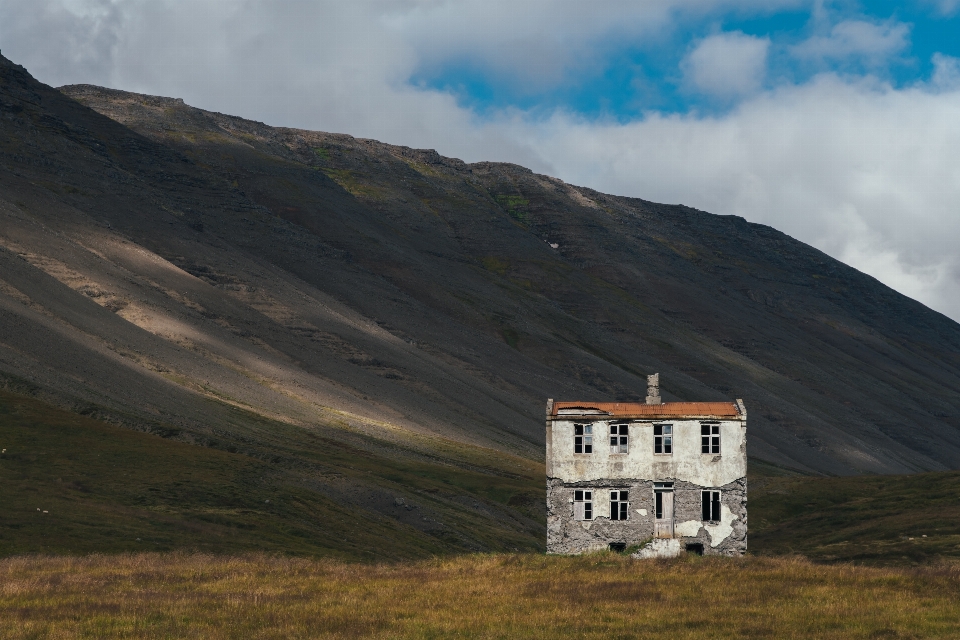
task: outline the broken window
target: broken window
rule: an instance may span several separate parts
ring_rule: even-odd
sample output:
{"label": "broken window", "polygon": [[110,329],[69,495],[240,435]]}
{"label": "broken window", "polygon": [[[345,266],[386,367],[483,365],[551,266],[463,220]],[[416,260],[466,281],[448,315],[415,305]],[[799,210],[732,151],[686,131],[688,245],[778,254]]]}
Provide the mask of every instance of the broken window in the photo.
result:
{"label": "broken window", "polygon": [[628,520],[628,491],[610,491],[610,520]]}
{"label": "broken window", "polygon": [[703,454],[720,454],[720,424],[701,424],[701,449]]}
{"label": "broken window", "polygon": [[574,453],[584,453],[588,454],[592,453],[593,434],[592,429],[592,425],[575,424]]}
{"label": "broken window", "polygon": [[592,520],[593,515],[592,502],[592,491],[588,490],[576,490],[574,493],[574,514],[575,520]]}
{"label": "broken window", "polygon": [[720,491],[704,490],[702,493],[702,517],[703,521],[719,522],[721,520],[720,495]]}
{"label": "broken window", "polygon": [[672,454],[672,425],[667,424],[665,425],[654,425],[654,454]]}
{"label": "broken window", "polygon": [[628,425],[624,424],[612,424],[610,427],[610,452],[616,454],[622,453],[623,454],[628,453]]}

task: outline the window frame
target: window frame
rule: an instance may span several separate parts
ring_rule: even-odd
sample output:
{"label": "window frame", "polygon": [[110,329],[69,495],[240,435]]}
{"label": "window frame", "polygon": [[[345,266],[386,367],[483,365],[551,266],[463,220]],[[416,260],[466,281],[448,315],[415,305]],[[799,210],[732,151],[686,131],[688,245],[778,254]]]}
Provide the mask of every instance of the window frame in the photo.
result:
{"label": "window frame", "polygon": [[588,423],[578,424],[574,423],[574,454],[589,455],[593,453],[593,423]]}
{"label": "window frame", "polygon": [[610,423],[610,451],[611,455],[625,455],[629,453],[629,423]]}
{"label": "window frame", "polygon": [[591,521],[594,519],[593,504],[593,489],[576,489],[574,492],[574,520],[579,521]]}
{"label": "window frame", "polygon": [[708,423],[701,423],[701,455],[721,455],[721,435],[719,422],[710,422]]}
{"label": "window frame", "polygon": [[721,491],[717,489],[703,489],[701,492],[701,510],[702,522],[716,523],[720,523],[722,519],[721,498]]}
{"label": "window frame", "polygon": [[610,521],[624,521],[629,520],[629,490],[610,490]]}
{"label": "window frame", "polygon": [[[670,423],[653,424],[654,444],[654,455],[672,455],[675,434],[673,430],[674,425]],[[669,433],[664,433],[665,429]],[[658,435],[658,429],[660,432]]]}

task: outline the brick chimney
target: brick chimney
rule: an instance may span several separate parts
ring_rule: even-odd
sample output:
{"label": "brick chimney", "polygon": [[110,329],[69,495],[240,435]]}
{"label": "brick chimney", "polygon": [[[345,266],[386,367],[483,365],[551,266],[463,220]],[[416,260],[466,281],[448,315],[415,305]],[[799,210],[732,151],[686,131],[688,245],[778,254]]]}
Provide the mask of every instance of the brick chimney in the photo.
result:
{"label": "brick chimney", "polygon": [[655,373],[647,376],[647,384],[648,384],[646,400],[646,404],[655,405],[661,404],[661,401],[659,387],[659,374]]}

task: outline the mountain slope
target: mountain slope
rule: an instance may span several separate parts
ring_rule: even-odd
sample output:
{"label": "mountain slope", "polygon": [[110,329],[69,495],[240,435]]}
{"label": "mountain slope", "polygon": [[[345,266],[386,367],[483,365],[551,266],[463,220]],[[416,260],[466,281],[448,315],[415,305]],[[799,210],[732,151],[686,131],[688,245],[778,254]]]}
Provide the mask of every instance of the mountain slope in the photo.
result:
{"label": "mountain slope", "polygon": [[54,408],[37,400],[0,391],[0,486],[4,487],[3,517],[0,521],[0,557],[26,553],[94,553],[195,549],[213,553],[256,551],[374,561],[416,558],[453,552],[543,550],[544,530],[542,468],[537,463],[498,458],[467,449],[447,449],[442,460],[418,459],[414,452],[396,447],[373,452],[306,430],[264,420],[260,426],[269,431],[255,442],[222,441],[202,447],[144,434]]}
{"label": "mountain slope", "polygon": [[387,440],[433,454],[410,434],[429,434],[538,459],[542,450],[542,408],[546,398],[633,400],[645,395],[645,375],[659,370],[666,399],[710,400],[743,397],[750,412],[750,455],[778,464],[819,473],[899,472],[960,468],[960,325],[780,232],[736,218],[597,193],[513,165],[463,162],[416,150],[340,135],[278,128],[193,108],[179,101],[86,86],[50,89],[4,59],[0,65],[3,124],[0,154],[1,323],[0,370],[27,381],[47,397],[138,428],[178,429],[178,438],[261,437],[243,414],[348,436],[374,449]]}

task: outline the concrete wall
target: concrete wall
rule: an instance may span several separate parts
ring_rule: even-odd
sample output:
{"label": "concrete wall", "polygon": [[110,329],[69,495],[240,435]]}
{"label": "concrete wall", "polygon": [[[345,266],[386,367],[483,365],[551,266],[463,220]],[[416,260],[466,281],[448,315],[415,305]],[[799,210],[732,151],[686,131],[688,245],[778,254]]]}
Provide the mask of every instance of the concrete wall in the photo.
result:
{"label": "concrete wall", "polygon": [[[549,553],[578,553],[609,548],[610,542],[634,545],[648,541],[654,534],[654,482],[673,482],[675,537],[682,548],[689,544],[701,543],[705,554],[739,555],[745,551],[747,538],[746,423],[740,420],[720,421],[721,451],[719,455],[701,454],[701,420],[615,421],[630,423],[630,446],[627,454],[611,454],[609,444],[609,420],[562,417],[547,421],[547,548]],[[716,524],[702,522],[701,490],[706,488],[721,490],[721,521]],[[588,488],[594,491],[594,520],[574,521],[574,490]],[[630,496],[629,519],[624,522],[609,519],[609,490],[628,490]],[[673,454],[654,455],[654,423],[674,425]],[[594,453],[574,454],[574,423],[594,425]]]}
{"label": "concrete wall", "polygon": [[684,480],[706,487],[720,487],[746,475],[746,423],[738,420],[720,421],[721,452],[719,456],[701,454],[701,426],[699,420],[670,421],[666,419],[655,424],[672,424],[674,431],[674,453],[670,455],[654,455],[653,422],[634,422],[630,424],[630,445],[628,454],[609,454],[609,421],[594,421],[594,454],[574,454],[574,423],[583,424],[584,420],[556,419],[547,431],[548,443],[547,476],[573,482],[609,478],[643,478],[655,480]]}

